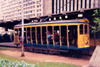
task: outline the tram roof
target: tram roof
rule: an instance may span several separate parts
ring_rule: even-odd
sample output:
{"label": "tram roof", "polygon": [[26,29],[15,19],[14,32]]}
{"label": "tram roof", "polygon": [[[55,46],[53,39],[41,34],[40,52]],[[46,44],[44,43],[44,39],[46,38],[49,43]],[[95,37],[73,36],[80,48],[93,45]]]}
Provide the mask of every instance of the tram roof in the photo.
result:
{"label": "tram roof", "polygon": [[[78,19],[68,20],[61,20],[57,21],[59,20],[55,21],[43,22],[38,22],[36,23],[32,22],[24,24],[24,26],[31,25],[33,25],[44,24],[48,24],[61,23],[78,23],[82,22],[80,23],[86,22],[84,23],[89,23],[89,20],[86,18],[82,19]],[[15,25],[15,27],[18,27],[23,25],[21,24],[17,24],[19,25]]]}

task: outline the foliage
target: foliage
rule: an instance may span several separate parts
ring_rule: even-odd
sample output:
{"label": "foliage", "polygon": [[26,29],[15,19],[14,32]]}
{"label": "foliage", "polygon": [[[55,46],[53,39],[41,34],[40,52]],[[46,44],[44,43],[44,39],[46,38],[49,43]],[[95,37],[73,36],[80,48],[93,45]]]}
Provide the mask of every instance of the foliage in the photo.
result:
{"label": "foliage", "polygon": [[96,33],[96,32],[100,31],[100,9],[98,10],[94,10],[94,14],[91,16],[94,16],[94,21],[95,25],[93,26],[92,27],[93,31],[92,29],[92,33]]}
{"label": "foliage", "polygon": [[16,61],[12,62],[8,61],[9,60],[0,59],[0,67],[37,67],[34,65],[25,63],[24,61],[20,62],[20,63]]}
{"label": "foliage", "polygon": [[78,66],[71,64],[60,63],[56,63],[46,62],[39,62],[37,63],[36,61],[32,61],[20,58],[18,58],[7,56],[3,54],[0,53],[0,58],[6,59],[14,62],[15,61],[17,60],[18,62],[25,61],[25,62],[30,64],[37,65],[33,67],[81,67],[79,66]]}

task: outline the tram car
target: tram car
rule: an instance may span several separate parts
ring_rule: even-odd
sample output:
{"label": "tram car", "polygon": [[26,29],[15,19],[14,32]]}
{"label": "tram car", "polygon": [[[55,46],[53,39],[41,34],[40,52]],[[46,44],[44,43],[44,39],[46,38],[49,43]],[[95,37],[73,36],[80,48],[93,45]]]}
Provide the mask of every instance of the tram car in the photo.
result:
{"label": "tram car", "polygon": [[[89,42],[90,44],[89,39],[89,20],[86,18],[82,19],[78,19],[70,20],[65,20],[53,21],[45,22],[31,23],[33,22],[24,24],[24,45],[25,47],[29,47],[33,49],[46,50],[51,51],[49,50],[55,51],[66,52],[70,50],[80,50],[78,51],[82,50],[89,49],[90,45]],[[22,27],[21,26],[23,25],[19,24],[15,26],[14,29],[14,43],[15,45],[19,45],[20,43],[19,38],[21,35],[21,29]]]}

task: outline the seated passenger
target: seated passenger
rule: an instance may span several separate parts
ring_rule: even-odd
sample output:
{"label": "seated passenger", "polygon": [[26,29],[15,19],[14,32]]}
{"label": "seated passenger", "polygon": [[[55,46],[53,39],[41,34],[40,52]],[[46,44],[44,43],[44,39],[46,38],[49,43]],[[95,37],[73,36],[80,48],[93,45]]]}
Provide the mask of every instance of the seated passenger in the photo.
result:
{"label": "seated passenger", "polygon": [[30,38],[30,36],[27,36],[28,43],[31,43]]}
{"label": "seated passenger", "polygon": [[51,40],[51,34],[49,30],[48,33],[48,40]]}
{"label": "seated passenger", "polygon": [[55,44],[58,45],[59,45],[59,36],[57,32],[55,32],[54,35]]}

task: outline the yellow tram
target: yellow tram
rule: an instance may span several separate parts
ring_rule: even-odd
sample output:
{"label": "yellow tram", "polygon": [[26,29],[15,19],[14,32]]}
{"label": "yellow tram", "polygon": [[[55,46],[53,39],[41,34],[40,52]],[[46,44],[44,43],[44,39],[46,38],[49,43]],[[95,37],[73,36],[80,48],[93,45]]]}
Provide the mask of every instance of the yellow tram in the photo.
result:
{"label": "yellow tram", "polygon": [[[89,23],[88,19],[84,18],[85,19],[79,19],[69,20],[65,20],[53,21],[45,22],[31,23],[33,22],[24,24],[24,46],[30,46],[31,49],[31,47],[44,49],[48,50],[51,49],[61,51],[74,50],[79,50],[88,49],[90,45],[89,42],[90,44],[89,39]],[[20,41],[19,43],[19,38],[21,35],[21,24],[17,25],[14,28],[14,43],[17,45],[19,45]]]}

